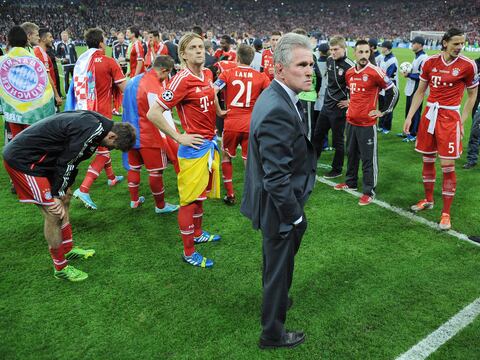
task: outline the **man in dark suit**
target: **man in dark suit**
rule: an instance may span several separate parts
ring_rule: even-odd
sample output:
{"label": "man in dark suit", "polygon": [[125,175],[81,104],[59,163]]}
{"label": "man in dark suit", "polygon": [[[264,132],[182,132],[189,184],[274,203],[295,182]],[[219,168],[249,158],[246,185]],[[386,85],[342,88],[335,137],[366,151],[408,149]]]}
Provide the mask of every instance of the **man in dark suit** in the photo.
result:
{"label": "man in dark suit", "polygon": [[210,40],[206,40],[204,41],[205,53],[205,60],[204,67],[208,68],[212,70],[213,65],[217,62],[217,60],[213,55],[214,51],[213,50],[213,45],[211,41]]}
{"label": "man in dark suit", "polygon": [[180,64],[180,61],[178,55],[178,48],[177,43],[176,45],[174,41],[175,39],[175,33],[171,33],[169,34],[164,34],[162,35],[162,39],[164,43],[167,47],[169,55],[170,56],[174,59],[175,64]]}
{"label": "man in dark suit", "polygon": [[60,60],[62,64],[63,68],[64,76],[64,82],[65,94],[69,93],[68,92],[70,81],[70,74],[73,79],[73,70],[76,62],[78,58],[76,51],[75,45],[70,39],[68,31],[64,30],[66,31],[62,31],[61,36],[62,41],[57,45],[56,50],[56,55]]}
{"label": "man in dark suit", "polygon": [[252,114],[250,132],[244,191],[241,208],[241,212],[252,221],[253,228],[262,230],[263,240],[263,279],[262,332],[259,344],[260,348],[294,347],[305,340],[304,332],[287,332],[284,326],[287,310],[292,301],[288,296],[294,268],[294,257],[298,250],[307,225],[304,206],[315,184],[316,164],[314,148],[307,136],[306,122],[297,94],[310,89],[312,84],[313,64],[310,44],[306,36],[290,33],[280,39],[274,54],[275,79],[257,100]]}

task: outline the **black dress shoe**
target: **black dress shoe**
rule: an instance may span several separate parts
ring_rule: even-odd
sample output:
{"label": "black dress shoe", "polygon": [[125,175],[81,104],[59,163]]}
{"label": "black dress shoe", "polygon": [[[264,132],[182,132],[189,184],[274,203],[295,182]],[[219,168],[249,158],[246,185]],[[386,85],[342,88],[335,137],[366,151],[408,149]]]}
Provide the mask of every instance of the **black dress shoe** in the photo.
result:
{"label": "black dress shoe", "polygon": [[292,348],[304,342],[305,340],[305,334],[302,332],[288,332],[288,330],[281,339],[276,341],[268,340],[260,338],[259,345],[260,349],[265,349],[286,348]]}

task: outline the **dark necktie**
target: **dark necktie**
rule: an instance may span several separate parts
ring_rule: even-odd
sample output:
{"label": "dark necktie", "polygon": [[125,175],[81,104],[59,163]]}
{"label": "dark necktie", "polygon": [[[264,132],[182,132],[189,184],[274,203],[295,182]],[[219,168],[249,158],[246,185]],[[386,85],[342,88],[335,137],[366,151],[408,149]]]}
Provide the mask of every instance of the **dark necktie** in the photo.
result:
{"label": "dark necktie", "polygon": [[304,112],[303,106],[300,100],[298,100],[296,104],[297,109],[301,117],[301,121],[304,126],[306,124],[306,120]]}

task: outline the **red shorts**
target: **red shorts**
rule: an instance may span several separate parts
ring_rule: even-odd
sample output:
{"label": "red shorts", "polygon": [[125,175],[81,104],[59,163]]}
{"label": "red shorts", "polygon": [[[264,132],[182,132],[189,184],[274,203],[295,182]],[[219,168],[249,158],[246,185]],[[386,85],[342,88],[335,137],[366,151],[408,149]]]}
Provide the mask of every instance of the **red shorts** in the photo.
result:
{"label": "red shorts", "polygon": [[150,172],[153,171],[159,171],[164,170],[167,166],[168,162],[165,150],[160,148],[142,148],[138,149],[131,149],[128,153],[128,161],[130,168],[136,170],[140,170],[143,164],[145,166],[146,170]]}
{"label": "red shorts", "polygon": [[248,145],[248,140],[249,134],[245,132],[227,131],[223,131],[222,140],[222,150],[226,152],[230,157],[234,158],[236,155],[236,150],[238,145],[241,145],[242,151],[242,158],[246,160],[247,159]]}
{"label": "red shorts", "polygon": [[445,159],[459,159],[462,153],[461,130],[461,121],[459,112],[454,110],[439,109],[435,127],[434,134],[427,133],[430,120],[425,117],[428,110],[428,106],[425,110],[420,122],[418,130],[415,151],[425,154],[438,154],[439,157]]}
{"label": "red shorts", "polygon": [[35,177],[21,172],[12,168],[4,160],[4,165],[13,183],[20,202],[35,203],[35,204],[47,206],[54,205],[54,201],[52,197],[50,184],[48,179],[44,177]]}
{"label": "red shorts", "polygon": [[13,123],[5,121],[5,137],[7,142],[11,141],[14,138],[22,131],[30,126],[31,125],[25,124],[23,124]]}

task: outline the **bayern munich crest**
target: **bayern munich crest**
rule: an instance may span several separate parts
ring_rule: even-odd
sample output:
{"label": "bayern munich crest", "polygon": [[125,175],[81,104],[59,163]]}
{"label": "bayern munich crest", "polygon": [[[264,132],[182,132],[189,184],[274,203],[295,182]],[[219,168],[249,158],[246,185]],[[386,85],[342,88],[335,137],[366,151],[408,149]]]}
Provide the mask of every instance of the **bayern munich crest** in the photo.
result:
{"label": "bayern munich crest", "polygon": [[26,102],[37,100],[39,98],[44,94],[48,81],[47,74],[43,64],[36,57],[23,57],[12,58],[6,57],[0,64],[0,84],[5,92],[17,101]]}
{"label": "bayern munich crest", "polygon": [[458,76],[460,72],[460,69],[458,68],[454,68],[452,71],[452,75],[454,76]]}
{"label": "bayern munich crest", "polygon": [[171,90],[167,90],[165,91],[164,91],[162,95],[162,99],[166,101],[172,101],[174,96],[172,91]]}
{"label": "bayern munich crest", "polygon": [[368,76],[369,75],[365,74],[362,76],[362,80],[365,82],[369,81],[368,80]]}

